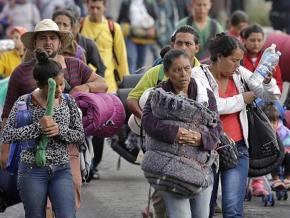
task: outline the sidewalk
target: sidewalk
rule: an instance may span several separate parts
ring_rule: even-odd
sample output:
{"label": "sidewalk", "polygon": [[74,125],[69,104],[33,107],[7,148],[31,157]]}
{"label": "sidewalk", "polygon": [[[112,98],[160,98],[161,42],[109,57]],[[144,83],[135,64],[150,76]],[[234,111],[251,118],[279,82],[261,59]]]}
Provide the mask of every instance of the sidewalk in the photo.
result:
{"label": "sidewalk", "polygon": [[[109,146],[105,146],[103,161],[100,168],[101,179],[84,185],[82,189],[82,194],[83,200],[81,208],[78,212],[77,218],[141,218],[141,210],[147,205],[148,190],[149,186],[145,179],[139,166],[131,164],[122,159],[121,163],[121,167],[119,171],[116,170],[118,156]],[[253,198],[251,202],[245,202],[245,218],[286,218],[290,217],[290,197],[288,201],[276,201],[276,205],[273,207],[264,207],[260,198]],[[24,212],[21,204],[7,209],[6,213],[0,214],[0,218],[24,218]],[[222,218],[221,213],[215,217],[218,218]]]}

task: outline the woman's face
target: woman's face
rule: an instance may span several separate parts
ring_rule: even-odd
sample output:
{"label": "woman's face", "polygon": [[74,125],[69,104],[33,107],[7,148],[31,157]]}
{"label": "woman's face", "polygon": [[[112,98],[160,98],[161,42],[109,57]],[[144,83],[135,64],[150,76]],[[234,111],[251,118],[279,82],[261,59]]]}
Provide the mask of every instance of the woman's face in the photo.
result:
{"label": "woman's face", "polygon": [[244,52],[239,48],[235,48],[237,49],[234,49],[231,55],[226,57],[220,56],[218,58],[217,62],[220,69],[220,70],[224,76],[232,76],[236,70],[240,65],[240,63],[243,58]]}
{"label": "woman's face", "polygon": [[[60,97],[65,87],[64,76],[64,74],[63,73],[59,73],[56,77],[52,78],[55,80],[56,84],[55,98],[56,98]],[[48,89],[49,91],[48,85],[45,85],[42,87],[39,88],[42,89],[44,95],[47,96],[48,96]]]}
{"label": "woman's face", "polygon": [[251,33],[248,38],[244,40],[244,44],[246,49],[249,54],[256,55],[261,51],[264,45],[264,37],[262,33],[258,33],[258,32],[256,33]]}
{"label": "woman's face", "polygon": [[171,66],[166,74],[169,78],[171,82],[176,90],[182,90],[187,89],[190,82],[191,74],[191,68],[190,61],[188,57],[182,55],[172,61],[172,65]]}

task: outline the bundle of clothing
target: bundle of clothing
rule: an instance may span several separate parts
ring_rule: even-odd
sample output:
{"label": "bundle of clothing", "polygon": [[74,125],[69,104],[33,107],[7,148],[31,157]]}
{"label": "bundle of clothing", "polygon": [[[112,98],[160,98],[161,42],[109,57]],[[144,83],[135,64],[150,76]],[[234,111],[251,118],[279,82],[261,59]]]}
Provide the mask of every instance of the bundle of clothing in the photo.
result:
{"label": "bundle of clothing", "polygon": [[[211,185],[213,181],[212,165],[218,161],[218,156],[215,150],[209,151],[205,151],[200,147],[189,145],[180,144],[176,141],[173,145],[155,139],[146,134],[145,139],[146,152],[141,166],[148,181],[155,189],[172,192],[183,197],[189,197],[198,193]],[[198,132],[208,131],[208,128],[218,125],[218,114],[210,110],[203,104],[185,97],[169,93],[160,88],[151,91],[150,102],[153,115],[160,119],[165,123],[174,125]]]}

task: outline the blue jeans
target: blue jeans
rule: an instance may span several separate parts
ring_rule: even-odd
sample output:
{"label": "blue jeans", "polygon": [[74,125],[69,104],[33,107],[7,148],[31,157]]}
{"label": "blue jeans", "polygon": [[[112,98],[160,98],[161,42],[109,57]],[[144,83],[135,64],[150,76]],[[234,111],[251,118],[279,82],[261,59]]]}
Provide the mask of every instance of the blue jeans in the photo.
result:
{"label": "blue jeans", "polygon": [[249,166],[249,158],[248,149],[243,141],[239,141],[241,142],[236,143],[238,148],[239,154],[239,160],[238,164],[235,168],[224,171],[221,171],[221,176],[222,196],[222,200],[223,218],[236,218],[243,217],[243,204],[246,190],[246,186],[248,174]]}
{"label": "blue jeans", "polygon": [[191,199],[178,197],[174,193],[168,192],[163,192],[163,197],[166,207],[167,213],[169,217],[170,218],[207,218],[209,217],[209,209],[210,201],[212,190],[212,185],[192,198]]}
{"label": "blue jeans", "polygon": [[25,218],[41,218],[45,217],[47,198],[49,195],[56,218],[75,218],[76,214],[73,185],[72,176],[69,164],[65,165],[58,166],[42,167],[38,167],[34,165],[29,165],[25,163],[21,162],[19,166],[18,173],[18,188],[22,201],[24,205],[25,213]]}
{"label": "blue jeans", "polygon": [[134,75],[135,71],[144,66],[148,45],[136,44],[134,42],[127,38],[126,40],[127,54],[129,69],[130,73]]}

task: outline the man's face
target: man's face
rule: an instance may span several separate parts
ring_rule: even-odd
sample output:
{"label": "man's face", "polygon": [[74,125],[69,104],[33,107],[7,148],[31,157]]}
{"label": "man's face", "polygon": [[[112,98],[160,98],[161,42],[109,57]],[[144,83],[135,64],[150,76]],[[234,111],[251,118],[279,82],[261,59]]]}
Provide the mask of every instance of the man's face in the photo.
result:
{"label": "man's face", "polygon": [[48,53],[49,57],[54,58],[58,52],[61,46],[61,42],[59,36],[54,32],[46,31],[48,32],[41,32],[36,35],[35,42],[35,49],[37,49],[39,48],[46,51]]}
{"label": "man's face", "polygon": [[193,10],[196,17],[200,18],[204,18],[208,16],[210,10],[212,5],[211,4],[211,0],[195,0],[193,4]]}
{"label": "man's face", "polygon": [[173,48],[180,49],[186,52],[192,62],[194,59],[195,55],[199,50],[199,45],[195,43],[193,34],[180,32],[176,34],[175,41],[173,45]]}
{"label": "man's face", "polygon": [[264,45],[265,40],[264,39],[264,35],[261,33],[257,32],[257,33],[254,32],[250,34],[248,38],[244,40],[245,49],[246,48],[248,53],[254,55],[258,55],[258,54],[262,49]]}
{"label": "man's face", "polygon": [[88,0],[87,5],[88,11],[89,17],[90,15],[91,20],[96,21],[97,21],[101,20],[105,13],[106,8],[103,1],[96,1]]}

